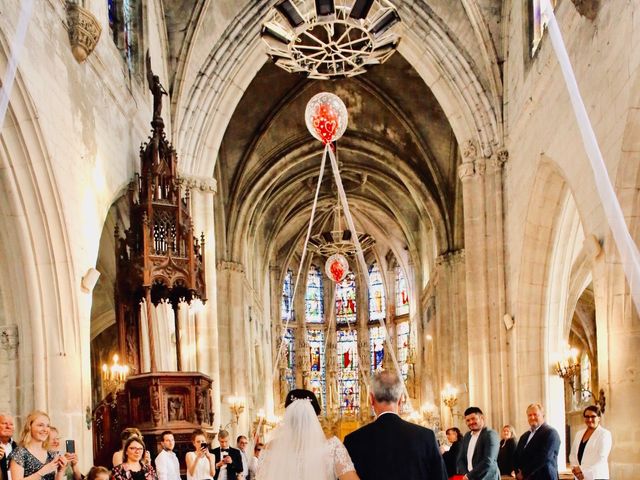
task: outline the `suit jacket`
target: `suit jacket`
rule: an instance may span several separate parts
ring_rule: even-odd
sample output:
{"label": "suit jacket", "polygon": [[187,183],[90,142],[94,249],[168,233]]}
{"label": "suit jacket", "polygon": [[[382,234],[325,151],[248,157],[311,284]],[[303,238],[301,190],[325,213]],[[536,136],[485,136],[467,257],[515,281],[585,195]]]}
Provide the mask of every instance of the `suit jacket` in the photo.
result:
{"label": "suit jacket", "polygon": [[545,423],[543,423],[536,432],[530,442],[526,444],[530,431],[526,432],[520,437],[516,451],[515,462],[515,469],[521,471],[525,480],[558,480],[557,458],[560,446],[560,438],[557,431],[552,427]]}
{"label": "suit jacket", "polygon": [[[232,447],[229,447],[223,450],[227,450],[233,462],[227,465],[227,480],[236,480],[236,475],[243,472],[243,467],[241,455],[239,450]],[[217,464],[221,459],[220,453],[221,451],[220,447],[213,449],[212,452],[215,457],[215,463]],[[220,474],[221,468],[216,468],[216,472],[213,480],[217,480]]]}
{"label": "suit jacket", "polygon": [[443,458],[446,468],[447,474],[449,477],[453,476],[457,474],[457,459],[462,445],[462,441],[460,440],[451,444],[450,449],[442,454]]}
{"label": "suit jacket", "polygon": [[579,465],[583,473],[586,480],[605,479],[609,479],[608,457],[612,446],[612,437],[610,431],[598,425],[586,444],[582,458],[582,462],[578,463],[578,449],[581,441],[586,429],[578,430],[571,447],[571,452],[569,458],[571,465]]}
{"label": "suit jacket", "polygon": [[[2,477],[3,479],[7,479],[7,475],[9,463],[8,459],[6,454],[0,461],[0,469],[2,472]],[[14,450],[18,447],[16,442],[12,440],[11,443],[13,451]]]}
{"label": "suit jacket", "polygon": [[480,432],[472,457],[472,471],[468,470],[467,454],[471,437],[471,432],[467,432],[463,438],[462,442],[462,446],[458,455],[457,464],[457,470],[459,474],[466,474],[470,480],[499,480],[500,476],[497,464],[497,459],[499,448],[499,440],[496,431],[484,427]]}
{"label": "suit jacket", "polygon": [[414,480],[446,480],[447,476],[443,460],[438,448],[434,432],[428,429],[403,420],[397,414],[387,413],[380,416],[373,422],[353,432],[345,437],[344,444],[351,457],[357,473],[361,480],[387,480],[391,479]]}

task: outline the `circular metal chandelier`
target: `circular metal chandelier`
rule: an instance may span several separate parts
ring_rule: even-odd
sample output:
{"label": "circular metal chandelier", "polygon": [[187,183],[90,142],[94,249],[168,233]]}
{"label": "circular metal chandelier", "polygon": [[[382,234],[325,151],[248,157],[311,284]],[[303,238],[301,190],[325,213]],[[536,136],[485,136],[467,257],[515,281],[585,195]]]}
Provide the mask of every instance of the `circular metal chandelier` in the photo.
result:
{"label": "circular metal chandelier", "polygon": [[[336,254],[341,254],[347,256],[353,256],[357,253],[353,233],[349,230],[343,228],[342,221],[342,209],[339,200],[332,209],[333,218],[331,228],[311,236],[309,240],[309,247],[312,251],[321,256],[326,258]],[[374,238],[367,233],[363,233],[357,232],[358,239],[363,252],[373,247],[376,243]]]}
{"label": "circular metal chandelier", "polygon": [[383,63],[395,52],[400,39],[393,28],[401,20],[394,6],[387,0],[278,0],[269,18],[262,26],[261,36],[268,47],[268,53],[276,65],[291,73],[302,73],[313,79],[327,79],[353,76],[366,72],[368,67]]}

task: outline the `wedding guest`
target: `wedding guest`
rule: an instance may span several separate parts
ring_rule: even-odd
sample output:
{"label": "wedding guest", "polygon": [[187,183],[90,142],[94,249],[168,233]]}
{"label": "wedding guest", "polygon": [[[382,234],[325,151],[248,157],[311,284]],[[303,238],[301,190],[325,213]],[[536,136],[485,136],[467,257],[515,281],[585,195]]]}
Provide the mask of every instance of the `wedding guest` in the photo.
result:
{"label": "wedding guest", "polygon": [[[141,440],[143,440],[143,436],[139,429],[134,427],[130,427],[125,429],[121,432],[121,441],[123,446],[127,440],[133,436],[137,437]],[[123,449],[120,449],[113,454],[112,460],[112,464],[114,467],[122,463],[123,455]],[[151,464],[151,460],[149,451],[147,449],[144,454],[143,461],[144,463]]]}
{"label": "wedding guest", "polygon": [[462,443],[461,442],[463,436],[457,427],[451,427],[446,430],[446,437],[450,444],[449,450],[443,452],[442,456],[446,466],[447,474],[449,478],[456,475],[456,464]]}
{"label": "wedding guest", "polygon": [[578,431],[571,446],[571,451],[569,459],[572,466],[572,472],[577,480],[609,480],[608,458],[612,445],[612,437],[611,432],[600,425],[601,413],[599,406],[588,406],[583,412],[583,416],[586,428]]}
{"label": "wedding guest", "polygon": [[39,411],[34,411],[27,416],[20,438],[19,445],[11,454],[9,467],[12,480],[63,480],[67,462],[64,456],[56,454],[52,451],[47,451],[44,445],[50,433],[49,427],[50,419],[46,413]]}
{"label": "wedding guest", "polygon": [[224,430],[219,430],[218,437],[219,447],[213,449],[212,453],[215,458],[215,466],[216,472],[213,480],[236,480],[236,477],[241,475],[243,470],[242,462],[242,458],[238,449],[230,447],[230,436],[228,431]]}
{"label": "wedding guest", "polygon": [[108,469],[104,467],[100,466],[93,466],[89,471],[87,475],[86,480],[110,480],[110,473]]}
{"label": "wedding guest", "polygon": [[0,413],[0,475],[3,480],[11,480],[11,478],[8,470],[9,462],[9,456],[14,449],[17,448],[17,443],[13,440],[14,430],[14,420],[12,416],[5,413]]}
{"label": "wedding guest", "polygon": [[192,443],[196,451],[188,452],[185,458],[187,469],[187,480],[209,480],[215,477],[215,463],[213,454],[209,450],[209,445],[207,441],[206,436],[203,430],[197,429],[192,433]]}
{"label": "wedding guest", "polygon": [[[68,463],[65,472],[65,477],[69,480],[81,480],[82,476],[78,464],[78,458],[76,453],[65,452],[64,455]],[[58,430],[55,426],[50,426],[50,434],[45,444],[45,448],[52,451],[56,454],[62,454],[60,435]]]}
{"label": "wedding guest", "polygon": [[524,433],[520,438],[517,446],[514,465],[517,480],[558,480],[558,470],[557,459],[560,446],[560,438],[558,432],[545,422],[544,411],[542,405],[536,403],[528,406],[526,412],[530,430]]}
{"label": "wedding guest", "polygon": [[461,447],[457,462],[457,470],[459,474],[463,474],[463,480],[499,480],[500,474],[498,470],[497,461],[498,450],[499,446],[498,435],[495,431],[486,426],[483,413],[479,407],[471,406],[464,411],[465,421],[470,431],[466,433],[463,438]]}
{"label": "wedding guest", "polygon": [[501,475],[515,477],[514,464],[515,454],[517,446],[516,439],[516,435],[514,427],[510,425],[504,425],[501,431],[501,436],[500,447],[498,455],[498,465]]}
{"label": "wedding guest", "polygon": [[146,451],[146,447],[142,439],[136,436],[131,436],[125,443],[123,449],[123,454],[122,463],[114,467],[111,473],[111,480],[158,480],[157,475],[154,469],[150,464],[143,462],[144,455]]}
{"label": "wedding guest", "polygon": [[162,449],[155,459],[156,472],[159,480],[180,480],[180,467],[178,458],[174,452],[175,440],[173,433],[170,431],[164,431],[161,435],[161,445]]}
{"label": "wedding guest", "polygon": [[237,448],[240,452],[241,457],[242,461],[242,470],[243,478],[247,479],[249,475],[249,459],[246,450],[249,442],[246,436],[241,435],[237,437]]}
{"label": "wedding guest", "polygon": [[249,480],[256,480],[257,473],[260,463],[260,456],[262,451],[264,447],[264,443],[258,442],[255,446],[253,455],[249,463]]}

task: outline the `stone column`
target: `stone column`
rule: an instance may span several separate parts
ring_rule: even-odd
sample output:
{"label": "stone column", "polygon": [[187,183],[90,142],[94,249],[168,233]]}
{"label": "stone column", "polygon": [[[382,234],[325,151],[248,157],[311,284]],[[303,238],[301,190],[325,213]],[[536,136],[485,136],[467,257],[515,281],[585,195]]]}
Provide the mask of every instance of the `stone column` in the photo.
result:
{"label": "stone column", "polygon": [[7,412],[17,412],[17,364],[19,340],[18,329],[18,325],[4,325],[0,327],[0,383],[3,387],[0,396],[0,411]]}
{"label": "stone column", "polygon": [[489,306],[490,299],[488,290],[487,267],[486,212],[485,189],[485,159],[477,155],[477,151],[474,143],[468,142],[463,153],[463,162],[459,167],[458,173],[462,183],[463,195],[467,298],[467,330],[469,370],[469,404],[478,406],[486,412],[493,408],[491,393]]}
{"label": "stone column", "polygon": [[191,191],[191,213],[194,224],[194,234],[199,236],[202,232],[205,239],[205,263],[207,267],[205,271],[206,287],[206,301],[204,311],[196,317],[196,337],[197,347],[196,354],[197,370],[212,378],[212,407],[215,414],[214,423],[220,423],[221,419],[220,351],[218,323],[218,300],[217,269],[213,267],[216,263],[215,212],[215,195],[217,188],[215,178],[184,176],[180,178],[181,183]]}

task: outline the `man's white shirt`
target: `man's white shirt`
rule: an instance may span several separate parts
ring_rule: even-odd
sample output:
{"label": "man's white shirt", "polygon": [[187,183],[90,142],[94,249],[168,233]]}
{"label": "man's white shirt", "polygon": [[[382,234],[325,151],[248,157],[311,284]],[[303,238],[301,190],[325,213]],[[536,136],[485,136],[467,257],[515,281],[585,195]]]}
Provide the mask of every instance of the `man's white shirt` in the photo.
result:
{"label": "man's white shirt", "polygon": [[476,432],[471,432],[471,436],[468,447],[467,454],[467,469],[470,473],[473,469],[473,465],[472,461],[477,442],[479,437],[480,431]]}
{"label": "man's white shirt", "polygon": [[244,478],[247,479],[249,475],[249,473],[248,460],[246,455],[245,452],[240,449],[238,449],[240,452],[242,460],[243,472]]}
{"label": "man's white shirt", "polygon": [[179,461],[176,455],[173,451],[162,450],[157,456],[155,460],[156,469],[158,477],[158,480],[180,480],[180,470]]}

